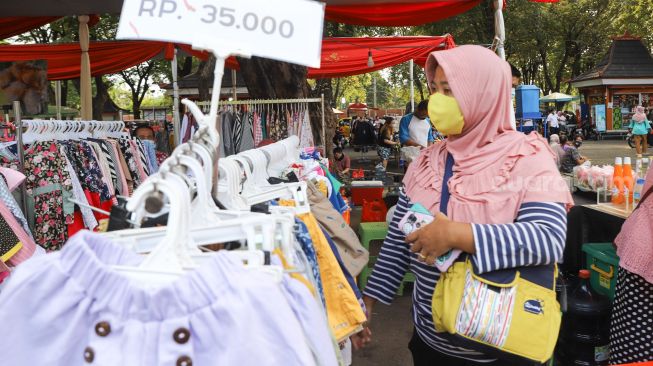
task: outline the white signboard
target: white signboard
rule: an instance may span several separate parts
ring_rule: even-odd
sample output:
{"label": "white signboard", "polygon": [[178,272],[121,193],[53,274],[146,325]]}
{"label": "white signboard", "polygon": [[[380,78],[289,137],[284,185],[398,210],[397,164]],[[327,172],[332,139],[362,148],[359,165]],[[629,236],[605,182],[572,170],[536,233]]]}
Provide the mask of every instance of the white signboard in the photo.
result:
{"label": "white signboard", "polygon": [[252,55],[319,68],[324,17],[324,3],[305,0],[124,0],[117,36],[120,39],[140,39],[184,43],[221,52],[231,52],[240,50]]}

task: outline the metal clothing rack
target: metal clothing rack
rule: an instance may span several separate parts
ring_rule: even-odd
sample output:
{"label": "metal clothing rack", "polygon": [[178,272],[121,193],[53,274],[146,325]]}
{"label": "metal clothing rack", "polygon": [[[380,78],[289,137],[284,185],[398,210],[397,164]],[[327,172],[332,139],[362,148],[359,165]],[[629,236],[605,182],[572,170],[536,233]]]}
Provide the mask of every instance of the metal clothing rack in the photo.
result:
{"label": "metal clothing rack", "polygon": [[[322,145],[324,146],[326,154],[326,134],[325,111],[325,99],[323,93],[320,98],[309,98],[287,99],[262,99],[244,100],[222,101],[219,102],[219,106],[257,105],[286,104],[303,103],[321,103],[321,125],[322,129],[321,133]],[[210,102],[197,102],[196,105],[201,108],[210,108]]]}

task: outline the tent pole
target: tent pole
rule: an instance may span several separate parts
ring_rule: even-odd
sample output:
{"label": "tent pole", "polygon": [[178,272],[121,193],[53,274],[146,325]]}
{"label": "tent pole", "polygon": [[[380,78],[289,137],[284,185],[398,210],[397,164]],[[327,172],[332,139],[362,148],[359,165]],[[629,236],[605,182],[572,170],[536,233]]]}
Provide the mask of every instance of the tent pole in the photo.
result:
{"label": "tent pole", "polygon": [[324,146],[324,155],[327,156],[327,152],[326,133],[325,110],[325,102],[324,93],[322,93],[321,96],[321,106],[322,126],[322,142]]}
{"label": "tent pole", "polygon": [[180,124],[179,101],[179,91],[177,79],[178,79],[178,67],[177,52],[177,48],[175,47],[173,56],[172,61],[172,70],[173,92],[173,121],[174,141],[181,141],[180,132]]}
{"label": "tent pole", "polygon": [[497,43],[497,53],[504,61],[506,58],[504,45],[505,41],[505,27],[503,13],[502,14],[503,6],[503,0],[495,0],[495,40]]}
{"label": "tent pole", "polygon": [[79,40],[81,51],[80,87],[80,93],[81,115],[82,120],[91,121],[93,116],[92,109],[92,95],[91,74],[91,70],[89,52],[89,30],[88,25],[89,19],[89,15],[78,16],[79,24]]}
{"label": "tent pole", "polygon": [[232,96],[233,100],[237,100],[237,72],[234,68],[232,71],[231,69],[232,85],[232,91],[233,95]]}
{"label": "tent pole", "polygon": [[410,83],[410,91],[411,109],[411,113],[414,113],[415,109],[415,103],[414,82],[414,60],[411,59],[409,63]]}
{"label": "tent pole", "polygon": [[61,92],[62,92],[61,87],[61,80],[56,80],[55,83],[55,90],[56,110],[56,116],[57,120],[62,120]]}

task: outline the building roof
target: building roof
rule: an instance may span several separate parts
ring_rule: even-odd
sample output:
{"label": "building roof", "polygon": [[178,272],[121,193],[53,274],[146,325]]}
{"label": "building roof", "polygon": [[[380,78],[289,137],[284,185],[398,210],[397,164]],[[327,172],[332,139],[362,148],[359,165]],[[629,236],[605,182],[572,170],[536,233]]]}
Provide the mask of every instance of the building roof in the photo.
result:
{"label": "building roof", "polygon": [[628,35],[614,38],[611,46],[605,57],[592,69],[582,74],[571,80],[572,84],[590,80],[599,79],[648,79],[653,78],[653,58],[641,39]]}

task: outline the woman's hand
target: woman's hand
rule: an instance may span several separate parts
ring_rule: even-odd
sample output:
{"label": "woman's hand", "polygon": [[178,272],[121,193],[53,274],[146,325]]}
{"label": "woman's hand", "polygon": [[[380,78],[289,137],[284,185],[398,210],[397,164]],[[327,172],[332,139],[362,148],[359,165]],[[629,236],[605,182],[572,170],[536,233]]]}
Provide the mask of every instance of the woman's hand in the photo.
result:
{"label": "woman's hand", "polygon": [[472,229],[470,224],[451,221],[448,217],[441,213],[437,213],[434,221],[421,229],[412,233],[406,237],[406,242],[411,244],[411,251],[418,254],[419,260],[431,265],[435,263],[436,258],[444,254],[453,249],[459,249],[465,252],[474,254],[475,250],[474,240]]}
{"label": "woman's hand", "polygon": [[367,321],[364,325],[364,329],[360,332],[350,337],[353,346],[355,350],[360,349],[368,345],[371,341],[372,332],[369,327],[372,319],[372,312],[376,299],[372,298],[368,296],[364,296],[363,299],[365,306]]}

